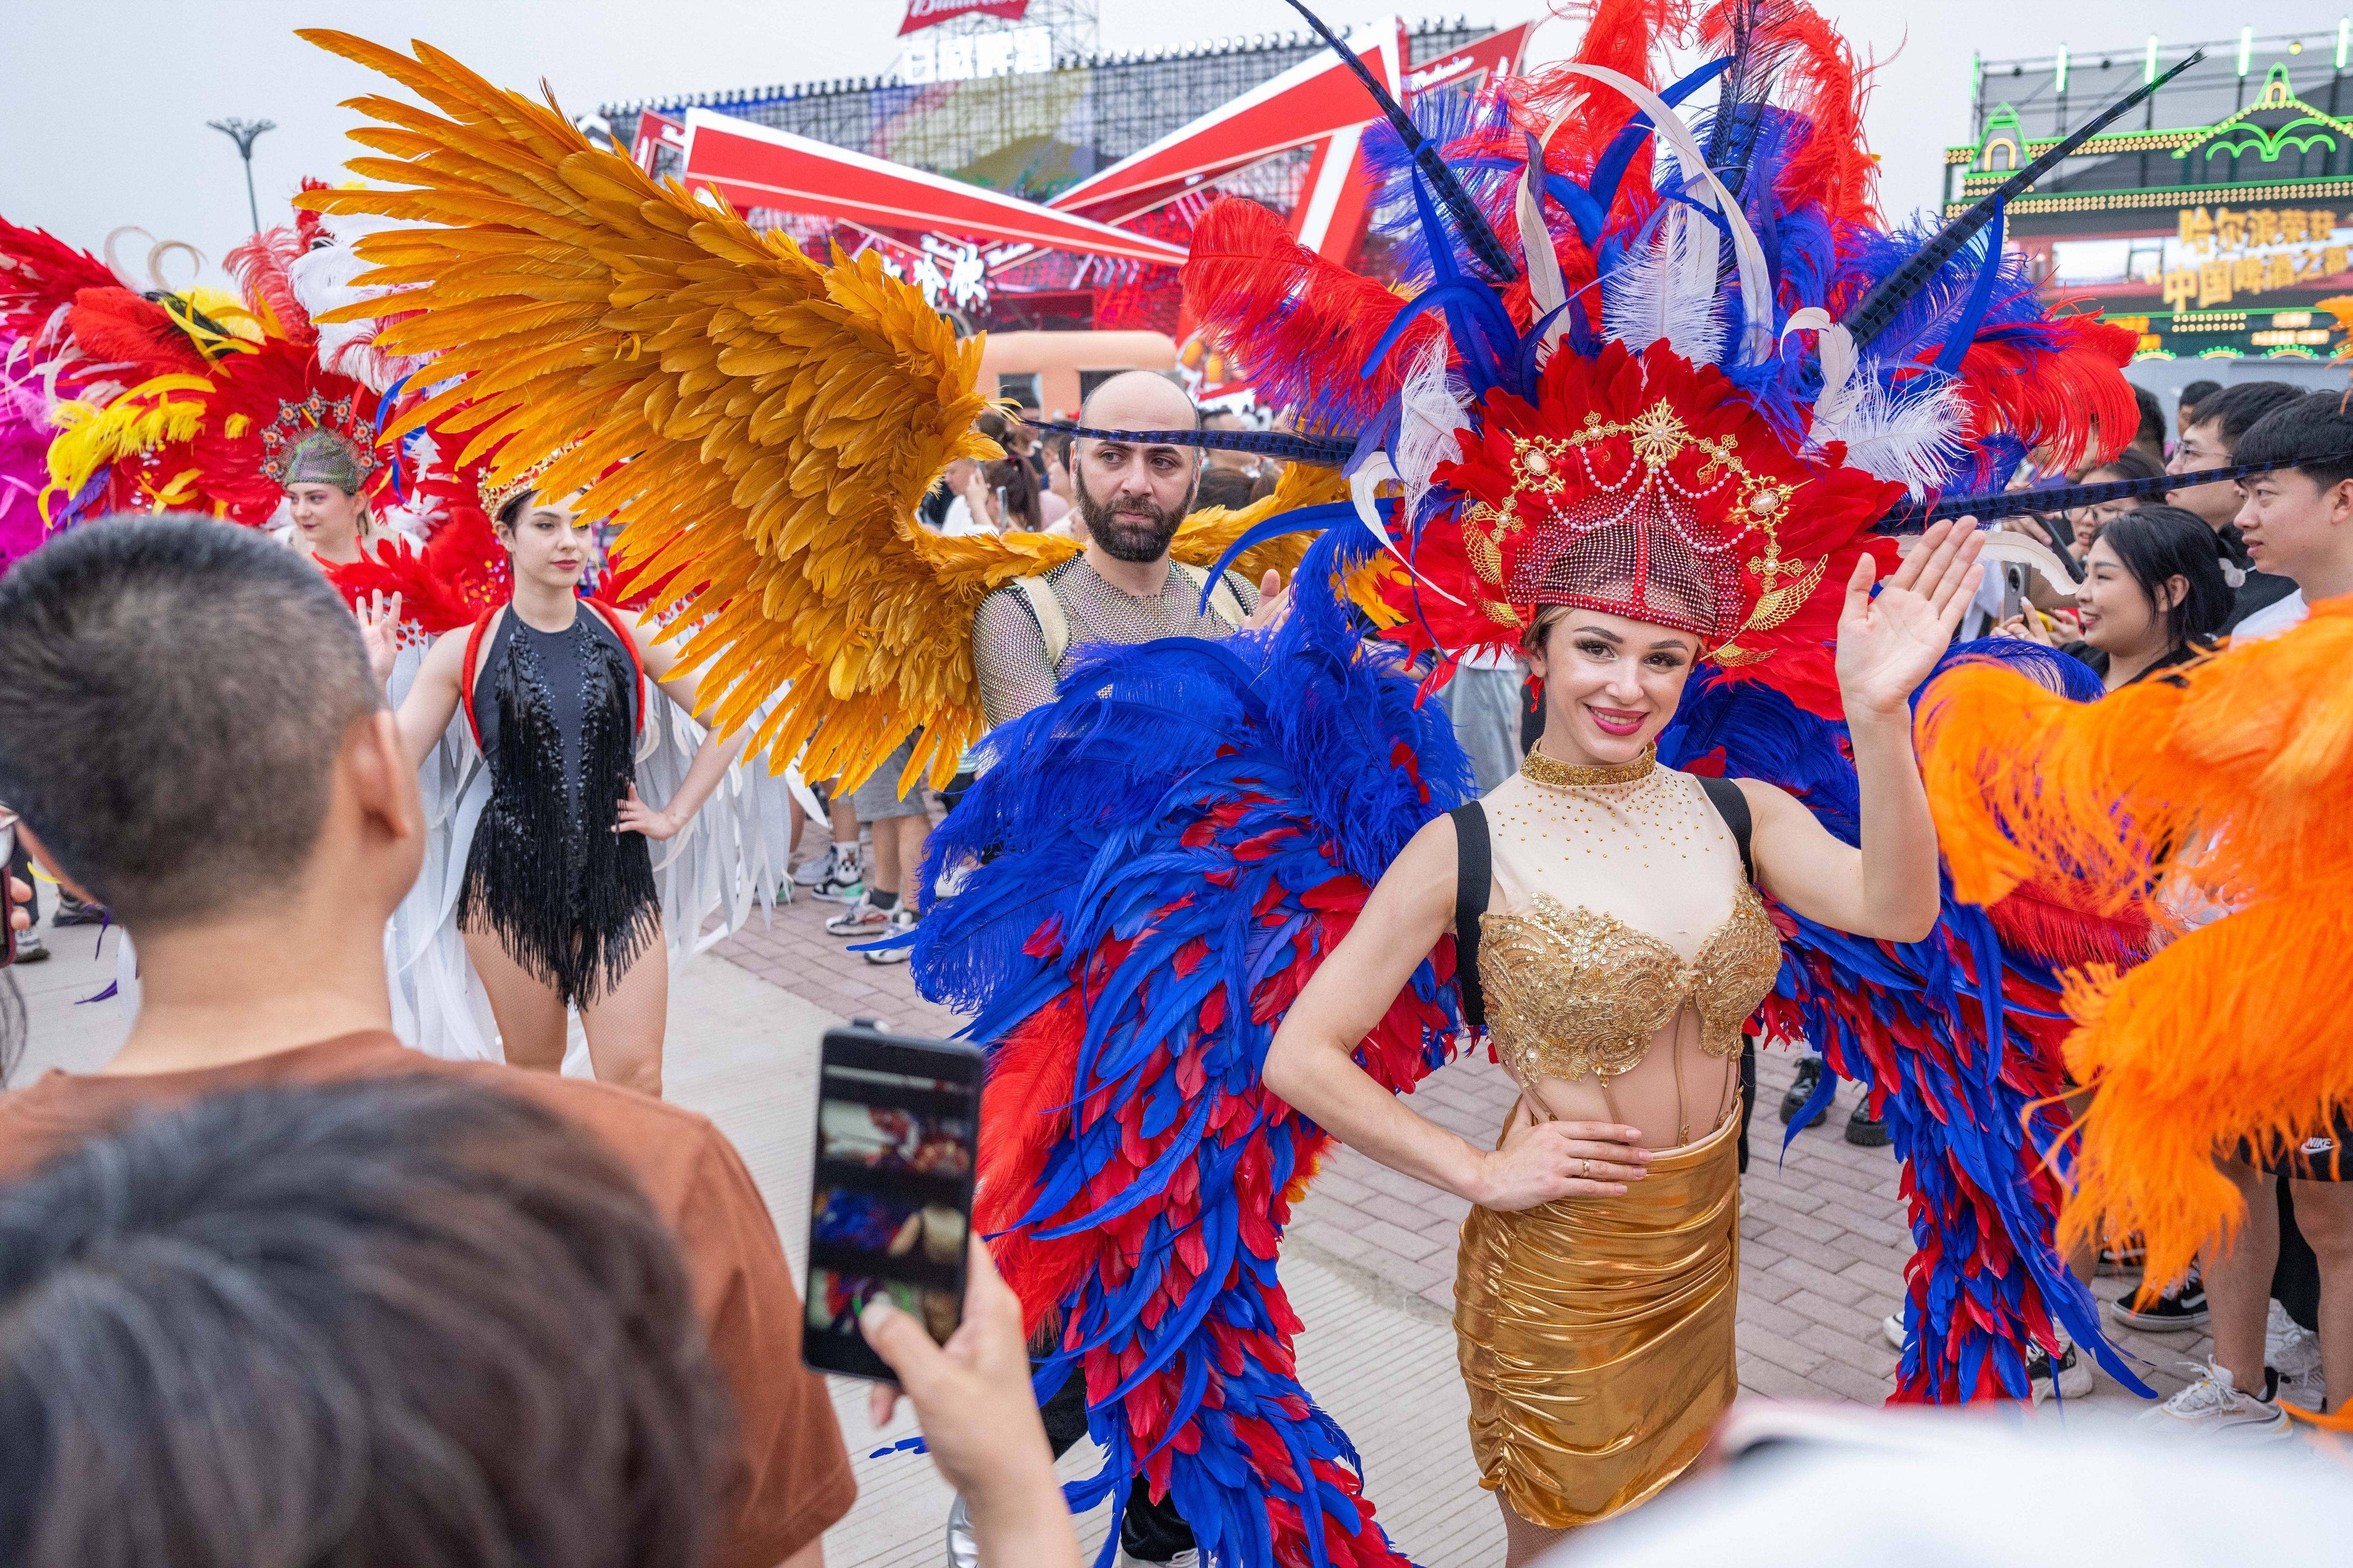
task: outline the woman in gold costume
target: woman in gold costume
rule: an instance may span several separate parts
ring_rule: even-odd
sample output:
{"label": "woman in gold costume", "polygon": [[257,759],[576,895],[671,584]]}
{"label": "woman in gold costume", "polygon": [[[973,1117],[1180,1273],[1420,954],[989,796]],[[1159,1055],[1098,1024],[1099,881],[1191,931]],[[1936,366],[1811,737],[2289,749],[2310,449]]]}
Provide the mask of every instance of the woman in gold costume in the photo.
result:
{"label": "woman in gold costume", "polygon": [[[1276,1036],[1264,1069],[1267,1086],[1351,1147],[1474,1204],[1461,1231],[1455,1319],[1482,1486],[1499,1492],[1517,1564],[1565,1531],[1642,1503],[1691,1464],[1736,1392],[1737,1061],[1743,1025],[1773,986],[1781,941],[1757,890],[1823,926],[1900,942],[1922,939],[1938,916],[1937,847],[1912,742],[1908,700],[1945,650],[1977,580],[1978,534],[1940,524],[1876,592],[1872,558],[1856,561],[1838,623],[1835,667],[1861,786],[1862,847],[1841,844],[1786,792],[1754,781],[1704,780],[1655,763],[1655,739],[1675,712],[1687,676],[1727,630],[1686,606],[1709,602],[1702,578],[1670,572],[1677,532],[1629,522],[1603,550],[1588,535],[1534,573],[1549,584],[1523,646],[1544,695],[1545,731],[1519,773],[1473,805],[1430,823],[1383,876],[1356,925],[1306,986]],[[1417,965],[1451,932],[1483,1000],[1496,1055],[1523,1090],[1495,1148],[1481,1149],[1418,1113],[1364,1073],[1351,1055]]]}

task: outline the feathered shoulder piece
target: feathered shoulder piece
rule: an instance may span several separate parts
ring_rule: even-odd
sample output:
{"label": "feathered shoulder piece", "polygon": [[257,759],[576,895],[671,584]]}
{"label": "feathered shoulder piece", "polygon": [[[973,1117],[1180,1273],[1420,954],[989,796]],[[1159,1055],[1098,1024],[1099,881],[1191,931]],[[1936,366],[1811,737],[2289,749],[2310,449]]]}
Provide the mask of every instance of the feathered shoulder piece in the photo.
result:
{"label": "feathered shoulder piece", "polygon": [[471,624],[485,612],[505,604],[512,593],[511,567],[481,502],[480,464],[451,472],[435,464],[421,472],[412,510],[429,531],[422,546],[397,533],[362,548],[362,560],[347,565],[323,563],[328,578],[355,607],[374,595],[399,596],[403,634],[421,641]]}
{"label": "feathered shoulder piece", "polygon": [[[2113,453],[2136,427],[2123,331],[2047,314],[2000,240],[2003,192],[1940,231],[1889,231],[1877,216],[1859,122],[1863,75],[1834,30],[1796,0],[1725,0],[1698,18],[1698,41],[1718,58],[1670,84],[1651,65],[1683,27],[1679,7],[1654,0],[1600,0],[1576,58],[1412,117],[1367,78],[1384,118],[1368,140],[1406,275],[1391,291],[1304,252],[1269,217],[1230,199],[1204,215],[1186,277],[1188,301],[1214,342],[1289,405],[1294,425],[1349,449],[1357,514],[1400,565],[1392,608],[1406,641],[1446,654],[1516,642],[1544,605],[1577,604],[1695,633],[1734,678],[1765,679],[1825,716],[1837,712],[1826,650],[1843,574],[1902,499],[2004,482],[2030,447],[2073,459]],[[1677,108],[1705,87],[1714,107],[1688,122]]]}

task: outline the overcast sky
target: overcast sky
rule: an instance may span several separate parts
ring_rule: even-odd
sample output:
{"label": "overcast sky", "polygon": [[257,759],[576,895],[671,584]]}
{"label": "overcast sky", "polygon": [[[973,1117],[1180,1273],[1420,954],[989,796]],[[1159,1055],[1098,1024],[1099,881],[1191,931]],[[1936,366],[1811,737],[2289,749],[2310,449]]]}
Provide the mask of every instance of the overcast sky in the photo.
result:
{"label": "overcast sky", "polygon": [[[246,194],[233,143],[205,122],[227,116],[277,122],[255,145],[254,171],[264,226],[286,220],[288,199],[303,174],[336,178],[353,116],[339,101],[382,86],[373,75],[294,38],[295,26],[336,26],[391,44],[422,37],[501,84],[530,89],[543,78],[572,113],[617,100],[888,71],[903,0],[580,0],[527,5],[509,0],[8,0],[5,50],[0,52],[0,214],[94,250],[121,226],[194,245],[213,262],[248,233]],[[2329,27],[2341,6],[2249,0],[2233,8],[2174,0],[1827,0],[1820,5],[1862,53],[1883,62],[1867,121],[1891,215],[1937,200],[1942,147],[1968,134],[1968,59],[2042,56],[2064,42],[2077,57],[2137,50],[2150,32],[2176,42]],[[1102,45],[1107,51],[1293,28],[1297,18],[1281,0],[1102,0]],[[1548,9],[1546,0],[1453,0],[1441,14],[1506,25]],[[1326,0],[1321,14],[1335,23],[1423,13],[1410,6]],[[1573,49],[1578,24],[1555,21],[1538,31],[1537,58]],[[132,238],[121,250],[124,260],[142,265],[147,242]]]}

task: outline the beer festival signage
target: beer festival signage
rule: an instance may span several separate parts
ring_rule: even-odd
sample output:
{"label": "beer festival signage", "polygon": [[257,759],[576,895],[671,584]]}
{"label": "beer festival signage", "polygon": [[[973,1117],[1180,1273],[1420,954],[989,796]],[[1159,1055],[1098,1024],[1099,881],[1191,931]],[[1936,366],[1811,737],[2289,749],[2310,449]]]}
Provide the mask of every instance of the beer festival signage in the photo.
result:
{"label": "beer festival signage", "polygon": [[[2329,357],[2329,314],[2317,302],[2353,290],[2353,122],[2300,98],[2284,65],[2274,65],[2244,107],[2213,124],[2171,129],[2158,124],[2096,136],[2007,208],[2008,239],[2043,291],[2061,306],[2093,310],[2139,332],[2140,358]],[[1957,212],[2057,141],[2023,134],[2019,112],[2005,101],[1986,111],[1978,142],[1947,149],[1947,215]],[[2336,103],[2335,82],[2322,82],[2320,95]]]}

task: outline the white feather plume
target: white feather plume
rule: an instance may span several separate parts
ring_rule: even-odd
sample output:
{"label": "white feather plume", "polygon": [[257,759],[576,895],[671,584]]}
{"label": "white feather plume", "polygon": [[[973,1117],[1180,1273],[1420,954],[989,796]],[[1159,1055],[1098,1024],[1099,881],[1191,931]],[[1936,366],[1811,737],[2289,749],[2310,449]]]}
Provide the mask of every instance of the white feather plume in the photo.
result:
{"label": "white feather plume", "polygon": [[1809,452],[1817,452],[1835,441],[1846,444],[1845,462],[1879,479],[1904,483],[1915,497],[1940,481],[1966,457],[1959,438],[1968,414],[1955,383],[1940,378],[1917,378],[1915,390],[1894,393],[1867,370],[1852,374],[1835,397],[1818,400],[1809,436]]}
{"label": "white feather plume", "polygon": [[[315,247],[289,264],[288,278],[297,300],[313,320],[337,307],[392,292],[380,287],[358,288],[353,281],[367,266],[355,253],[356,239],[368,233],[406,226],[381,217],[328,214],[322,221],[332,243]],[[379,320],[318,325],[318,353],[322,368],[350,376],[381,394],[424,362],[422,357],[387,354],[375,346]]]}
{"label": "white feather plume", "polygon": [[1467,383],[1449,367],[1446,340],[1440,337],[1432,340],[1403,381],[1399,394],[1400,422],[1396,446],[1396,468],[1405,489],[1404,519],[1413,518],[1440,463],[1459,461],[1461,454],[1456,433],[1469,425]]}
{"label": "white feather plume", "polygon": [[1662,340],[1672,352],[1697,365],[1717,363],[1723,348],[1723,330],[1718,309],[1717,236],[1712,226],[1694,225],[1683,205],[1668,206],[1646,251],[1631,253],[1602,277],[1604,335],[1639,352]]}

